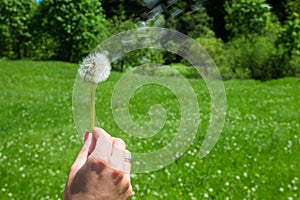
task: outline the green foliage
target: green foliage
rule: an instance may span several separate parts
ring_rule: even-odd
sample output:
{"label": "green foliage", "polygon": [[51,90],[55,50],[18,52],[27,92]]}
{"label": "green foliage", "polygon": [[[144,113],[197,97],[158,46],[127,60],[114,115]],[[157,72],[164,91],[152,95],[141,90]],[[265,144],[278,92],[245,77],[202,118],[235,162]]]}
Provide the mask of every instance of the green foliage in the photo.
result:
{"label": "green foliage", "polygon": [[287,70],[285,63],[281,59],[281,51],[276,49],[272,41],[265,37],[254,37],[250,39],[248,38],[238,38],[232,41],[227,45],[228,50],[226,52],[227,56],[227,64],[230,68],[235,77],[240,78],[252,78],[262,80],[266,80],[274,78],[279,78],[284,76]]}
{"label": "green foliage", "polygon": [[[200,55],[198,59],[202,59],[204,61],[211,58],[213,60],[217,67],[223,66],[223,62],[225,58],[225,49],[223,41],[219,38],[216,38],[213,32],[208,30],[207,34],[200,37],[196,39],[196,41],[207,53],[209,57],[208,58],[206,54],[202,58]],[[178,65],[180,66],[176,66],[176,69],[187,78],[201,78],[201,77],[198,71],[192,66],[182,66]],[[191,65],[184,60],[181,63],[185,65]],[[191,46],[190,52],[194,52],[194,46]]]}
{"label": "green foliage", "polygon": [[[227,115],[223,130],[218,142],[208,156],[202,159],[198,157],[199,148],[207,129],[211,109],[210,96],[203,80],[189,80],[196,93],[201,110],[201,122],[197,136],[182,157],[165,168],[154,172],[142,174],[133,174],[131,178],[134,194],[131,199],[267,199],[274,197],[278,199],[299,199],[300,175],[299,139],[300,125],[300,113],[296,110],[299,106],[300,98],[299,94],[300,86],[299,78],[287,78],[264,82],[249,80],[235,80],[225,81],[227,104]],[[78,65],[59,62],[6,61],[0,60],[0,137],[0,196],[0,200],[23,199],[63,199],[63,191],[69,170],[81,147],[83,138],[79,138],[72,117],[72,89]],[[164,145],[166,141],[171,141],[180,124],[181,110],[174,94],[166,88],[155,85],[148,85],[142,88],[132,95],[131,104],[132,114],[141,120],[149,119],[147,114],[150,106],[159,103],[165,108],[168,117],[164,127],[164,131],[150,138],[140,138],[128,136],[120,130],[114,120],[111,109],[111,98],[115,85],[122,75],[113,71],[108,80],[98,85],[97,116],[101,126],[115,137],[121,137],[126,143],[128,149],[133,152],[150,151]]]}
{"label": "green foliage", "polygon": [[186,78],[193,79],[200,79],[201,77],[200,73],[198,72],[196,68],[190,65],[186,65],[182,64],[183,62],[182,63],[178,63],[174,64],[171,65],[173,69],[175,69],[177,71]]}
{"label": "green foliage", "polygon": [[216,38],[213,33],[200,37],[195,40],[207,51],[207,52],[212,58],[216,64],[217,66],[222,65],[222,64],[224,61],[225,47],[223,42],[220,38]]}
{"label": "green foliage", "polygon": [[[139,49],[141,50],[137,50],[130,52],[129,52],[124,55],[123,55],[116,60],[116,62],[112,63],[112,67],[114,70],[122,72],[137,66],[149,63],[156,63],[161,64],[164,62],[163,57],[164,53],[161,51],[153,49]],[[138,24],[133,21],[132,19],[126,19],[125,15],[121,15],[119,16],[115,16],[109,19],[108,20],[108,24],[109,36],[113,36],[122,32],[134,29],[136,29]]]}
{"label": "green foliage", "polygon": [[[211,29],[211,19],[207,14],[203,6],[202,9],[196,10],[188,10],[179,16],[175,17],[170,16],[170,17],[166,19],[166,27],[172,29],[174,29],[191,37],[192,38],[197,38],[207,34]],[[188,7],[188,5],[184,4],[183,3],[182,10],[189,8]]]}
{"label": "green foliage", "polygon": [[289,13],[287,19],[284,23],[283,27],[282,27],[278,41],[279,45],[283,46],[288,56],[291,57],[293,52],[297,53],[295,54],[300,54],[300,1],[289,1],[286,7],[287,13]]}
{"label": "green foliage", "polygon": [[102,5],[106,15],[108,19],[113,18],[116,16],[124,15],[125,19],[130,19],[142,16],[146,9],[143,0],[127,1],[129,0],[102,0]]}
{"label": "green foliage", "polygon": [[27,56],[27,51],[29,44],[31,34],[29,28],[29,22],[32,16],[31,16],[36,4],[34,0],[1,0],[0,3],[0,57],[6,57],[16,59],[14,58],[19,58]]}
{"label": "green foliage", "polygon": [[228,58],[226,52],[225,44],[223,42],[220,38],[217,38],[212,35],[211,36],[207,36],[196,39],[196,40],[207,52],[212,58],[214,61],[220,72],[223,79],[227,79],[232,78],[236,75],[234,75],[230,72],[230,68],[227,64],[227,60]]}
{"label": "green foliage", "polygon": [[104,17],[100,1],[96,0],[87,0],[89,1],[82,0],[78,1],[64,0],[60,1],[48,0],[44,0],[40,3],[38,11],[35,17],[36,19],[35,25],[40,25],[40,31],[46,34],[41,38],[42,44],[46,45],[50,42],[51,46],[51,41],[45,42],[45,40],[48,35],[56,41],[58,42],[59,48],[55,51],[56,58],[60,60],[73,61],[77,62],[99,44],[107,34],[105,15]]}
{"label": "green foliage", "polygon": [[300,54],[295,53],[293,54],[292,55],[292,56],[290,60],[291,69],[292,71],[291,75],[295,75],[294,76],[300,77]]}
{"label": "green foliage", "polygon": [[227,15],[225,19],[226,23],[226,27],[230,32],[230,38],[237,37],[246,37],[253,34],[260,35],[264,35],[267,29],[270,22],[270,18],[271,14],[270,10],[270,6],[265,3],[265,0],[235,0],[230,5],[228,0],[226,6]]}
{"label": "green foliage", "polygon": [[[27,58],[39,60],[46,60],[51,59],[78,62],[106,38],[126,30],[137,28],[139,22],[145,21],[147,26],[159,26],[174,29],[195,39],[204,47],[213,58],[225,78],[243,77],[247,78],[266,79],[287,76],[299,76],[300,36],[300,0],[221,0],[199,1],[192,0],[174,1],[167,1],[139,0],[135,1],[115,0],[44,0],[38,4],[33,0],[0,0],[0,57],[12,59]],[[184,65],[189,64],[175,53],[150,50],[139,50],[120,57],[113,65],[114,70],[123,71],[148,62],[165,64],[180,63]],[[185,67],[179,69],[188,77],[198,77],[197,73],[193,68]],[[257,61],[253,63],[246,56],[254,56]],[[261,48],[267,51],[260,54]],[[260,40],[266,44],[258,44]],[[217,38],[222,38],[225,44]],[[261,39],[262,35],[266,39]]]}
{"label": "green foliage", "polygon": [[[226,27],[230,32],[230,36],[231,40],[226,44],[226,49],[220,48],[218,53],[213,57],[225,79],[232,78],[253,78],[261,80],[265,80],[282,77],[288,74],[289,69],[287,59],[284,58],[284,53],[281,48],[277,48],[274,44],[277,39],[281,25],[276,16],[271,13],[271,7],[263,0],[242,0],[240,1],[227,1],[225,6],[228,15],[225,17],[226,23]],[[211,42],[206,48],[210,51],[211,47],[216,46]],[[223,46],[219,44],[218,47]]]}
{"label": "green foliage", "polygon": [[126,19],[126,16],[122,14],[116,16],[114,16],[111,18],[107,19],[107,27],[109,35],[110,36],[112,36],[120,33],[126,31],[131,30],[137,28],[137,23],[132,20],[134,19]]}
{"label": "green foliage", "polygon": [[164,52],[160,50],[152,49],[139,49],[141,50],[137,50],[127,53],[121,57],[119,59],[116,63],[113,63],[113,68],[116,70],[121,72],[125,70],[130,70],[130,69],[141,65],[154,64],[163,64],[164,62],[163,58],[164,54]]}
{"label": "green foliage", "polygon": [[33,30],[32,36],[37,39],[33,40],[30,41],[31,47],[30,45],[29,57],[34,60],[49,60],[54,59],[57,54],[57,52],[60,47],[60,43],[59,41],[54,39],[49,33],[42,32],[38,30]]}

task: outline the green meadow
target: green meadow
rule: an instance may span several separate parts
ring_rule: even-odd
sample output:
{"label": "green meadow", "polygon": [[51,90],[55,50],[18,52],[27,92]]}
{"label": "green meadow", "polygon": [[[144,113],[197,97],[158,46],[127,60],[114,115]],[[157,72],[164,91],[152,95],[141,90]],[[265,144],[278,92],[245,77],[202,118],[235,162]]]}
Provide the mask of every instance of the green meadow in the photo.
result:
{"label": "green meadow", "polygon": [[[222,133],[213,150],[204,158],[198,158],[199,151],[209,120],[209,113],[210,97],[203,80],[190,79],[189,82],[195,91],[201,109],[201,122],[197,135],[190,146],[183,155],[174,162],[161,170],[148,173],[132,174],[132,182],[134,193],[132,199],[221,199],[283,199],[300,199],[300,78],[285,78],[264,82],[249,80],[232,80],[224,81],[227,100],[227,115]],[[82,145],[83,138],[79,137],[73,120],[72,109],[72,93],[78,65],[60,62],[10,61],[0,60],[0,199],[62,199],[64,186],[66,181],[69,169]],[[131,152],[144,152],[153,151],[166,145],[174,136],[179,125],[180,115],[180,109],[174,94],[166,89],[155,85],[148,85],[136,91],[130,101],[130,110],[135,121],[141,124],[146,123],[149,118],[147,113],[151,105],[159,103],[166,109],[167,115],[165,126],[158,134],[150,138],[136,138],[128,135],[118,128],[112,114],[111,98],[115,85],[123,74],[112,72],[108,80],[100,84],[97,89],[97,116],[100,126],[113,136],[123,138]]]}

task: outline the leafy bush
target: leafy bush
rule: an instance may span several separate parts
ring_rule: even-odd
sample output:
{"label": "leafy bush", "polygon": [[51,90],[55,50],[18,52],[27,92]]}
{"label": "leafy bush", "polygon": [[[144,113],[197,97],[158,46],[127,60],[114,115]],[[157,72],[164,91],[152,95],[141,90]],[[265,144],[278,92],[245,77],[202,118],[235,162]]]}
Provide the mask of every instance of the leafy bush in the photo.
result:
{"label": "leafy bush", "polygon": [[233,1],[230,5],[228,0],[226,6],[227,15],[225,19],[226,23],[226,29],[230,31],[230,38],[252,35],[254,34],[259,35],[263,35],[268,28],[270,21],[271,17],[271,13],[270,11],[271,7],[267,4],[266,4],[265,0],[241,0],[237,1]]}
{"label": "leafy bush", "polygon": [[226,67],[225,45],[223,41],[219,38],[216,38],[213,32],[212,33],[196,39],[197,42],[204,48],[214,61],[224,79],[228,79],[234,77],[234,75],[229,71],[227,65]]}
{"label": "leafy bush", "polygon": [[222,65],[223,62],[225,58],[224,55],[225,51],[225,47],[223,42],[220,38],[216,38],[213,33],[209,34],[208,34],[202,37],[197,38],[196,40],[207,52],[212,58],[216,64],[217,65]]}
{"label": "leafy bush", "polygon": [[178,64],[173,64],[171,65],[173,69],[175,69],[177,71],[186,78],[193,78],[198,79],[196,78],[201,78],[201,76],[195,67],[191,66],[184,65],[180,63],[176,63]]}
{"label": "leafy bush", "polygon": [[292,71],[292,75],[297,76],[299,77],[300,75],[300,53],[296,54],[298,53],[293,53],[291,59],[290,58],[290,63]]}
{"label": "leafy bush", "polygon": [[251,39],[247,39],[243,37],[232,40],[227,46],[227,63],[230,68],[232,73],[238,78],[252,78],[262,80],[267,80],[269,79],[283,77],[287,71],[287,67],[285,63],[282,59],[282,52],[276,49],[273,42],[267,38],[262,36],[260,37],[252,37]]}
{"label": "leafy bush", "polygon": [[141,65],[153,63],[159,64],[163,64],[164,63],[163,56],[164,55],[163,51],[154,49],[139,49],[141,50],[137,50],[127,53],[122,57],[115,63],[113,63],[113,69],[117,70],[118,71],[125,71],[130,70],[130,69]]}

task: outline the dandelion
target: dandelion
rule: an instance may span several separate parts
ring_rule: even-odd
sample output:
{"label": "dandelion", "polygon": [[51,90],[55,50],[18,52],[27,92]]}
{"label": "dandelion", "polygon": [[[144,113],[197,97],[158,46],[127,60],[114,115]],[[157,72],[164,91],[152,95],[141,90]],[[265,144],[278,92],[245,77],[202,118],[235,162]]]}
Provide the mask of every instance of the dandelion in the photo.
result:
{"label": "dandelion", "polygon": [[79,70],[78,71],[79,75],[85,80],[83,81],[90,83],[90,110],[91,122],[91,126],[92,130],[94,128],[95,118],[95,84],[99,83],[104,81],[109,77],[111,68],[109,60],[106,55],[107,54],[96,52],[90,54],[85,58],[84,58]]}

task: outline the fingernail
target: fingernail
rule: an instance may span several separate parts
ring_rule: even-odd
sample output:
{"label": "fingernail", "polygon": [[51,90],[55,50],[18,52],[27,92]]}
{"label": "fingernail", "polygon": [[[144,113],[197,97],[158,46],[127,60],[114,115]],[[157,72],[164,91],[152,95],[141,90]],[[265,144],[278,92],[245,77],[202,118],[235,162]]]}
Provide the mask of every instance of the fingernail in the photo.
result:
{"label": "fingernail", "polygon": [[89,133],[90,132],[86,132],[84,138],[84,142],[88,139]]}

